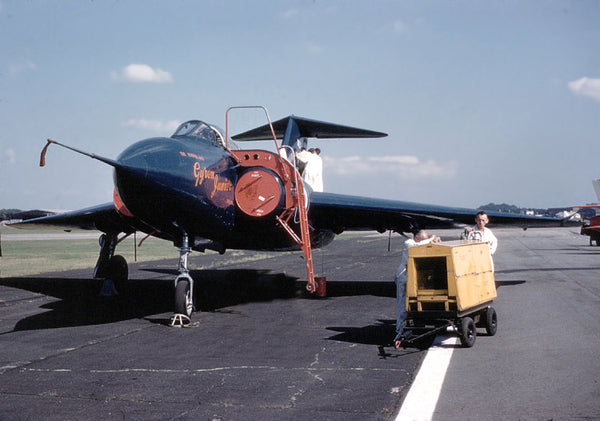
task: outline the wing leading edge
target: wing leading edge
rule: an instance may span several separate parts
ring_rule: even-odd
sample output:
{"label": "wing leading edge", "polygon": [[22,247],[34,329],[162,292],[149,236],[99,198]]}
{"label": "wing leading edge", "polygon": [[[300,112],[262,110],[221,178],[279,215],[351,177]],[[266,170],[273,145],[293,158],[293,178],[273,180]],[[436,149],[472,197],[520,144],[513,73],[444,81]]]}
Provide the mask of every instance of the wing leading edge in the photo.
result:
{"label": "wing leading edge", "polygon": [[[311,195],[309,217],[314,226],[323,229],[329,229],[336,233],[340,233],[346,230],[376,230],[382,232],[388,230],[393,230],[399,232],[413,232],[421,228],[451,228],[466,224],[470,225],[474,224],[474,217],[478,210],[465,208],[449,207],[416,203],[328,193],[313,192]],[[566,221],[558,218],[544,217],[486,211],[490,217],[492,225],[510,225],[524,228],[533,227],[564,226]]]}
{"label": "wing leading edge", "polygon": [[69,229],[78,228],[86,230],[98,230],[104,232],[129,233],[134,231],[133,227],[122,219],[114,207],[114,203],[108,203],[74,211],[62,213],[55,215],[27,220],[21,222],[9,224],[17,228],[28,228],[51,227],[65,229]]}

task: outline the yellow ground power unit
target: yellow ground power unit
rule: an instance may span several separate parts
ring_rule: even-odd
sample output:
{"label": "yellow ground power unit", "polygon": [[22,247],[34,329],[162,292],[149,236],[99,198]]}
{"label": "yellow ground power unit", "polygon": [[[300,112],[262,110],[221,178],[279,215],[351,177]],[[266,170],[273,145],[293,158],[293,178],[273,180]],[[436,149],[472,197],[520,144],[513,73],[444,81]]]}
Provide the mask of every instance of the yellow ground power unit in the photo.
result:
{"label": "yellow ground power unit", "polygon": [[491,304],[497,295],[488,244],[478,241],[460,240],[451,242],[433,243],[409,248],[408,253],[406,296],[407,315],[404,329],[401,335],[403,344],[414,343],[428,337],[432,339],[439,332],[444,331],[452,326],[460,338],[463,346],[470,347],[474,344],[477,333],[477,326],[484,327],[488,335],[495,335],[497,327],[497,315]]}

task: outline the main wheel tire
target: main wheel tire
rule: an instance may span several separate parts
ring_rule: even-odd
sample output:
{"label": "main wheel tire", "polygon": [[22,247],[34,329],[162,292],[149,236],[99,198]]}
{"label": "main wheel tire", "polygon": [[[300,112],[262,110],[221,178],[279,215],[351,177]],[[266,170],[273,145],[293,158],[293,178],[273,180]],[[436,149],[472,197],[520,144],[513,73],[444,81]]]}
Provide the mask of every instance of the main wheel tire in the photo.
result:
{"label": "main wheel tire", "polygon": [[489,307],[482,316],[485,322],[485,329],[488,336],[494,336],[497,331],[497,313],[493,307]]}
{"label": "main wheel tire", "polygon": [[474,322],[472,318],[468,317],[464,317],[461,321],[460,330],[460,340],[463,347],[467,347],[469,348],[473,346],[476,340],[476,327]]}
{"label": "main wheel tire", "polygon": [[191,317],[193,310],[193,298],[191,294],[190,282],[186,279],[182,279],[177,282],[175,293],[175,312],[179,314],[183,314],[187,316],[187,317]]}
{"label": "main wheel tire", "polygon": [[114,255],[109,261],[107,269],[107,275],[105,278],[112,280],[115,287],[118,292],[122,289],[123,285],[128,279],[128,265],[126,260],[123,256],[119,255]]}

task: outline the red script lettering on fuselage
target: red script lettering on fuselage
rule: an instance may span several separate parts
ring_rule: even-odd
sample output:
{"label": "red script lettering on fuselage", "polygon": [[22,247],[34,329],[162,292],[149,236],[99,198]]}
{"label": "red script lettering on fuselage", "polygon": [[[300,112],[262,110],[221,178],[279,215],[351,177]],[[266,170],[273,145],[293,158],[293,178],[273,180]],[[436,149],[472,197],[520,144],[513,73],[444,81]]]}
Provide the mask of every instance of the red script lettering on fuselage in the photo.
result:
{"label": "red script lettering on fuselage", "polygon": [[212,189],[210,197],[213,198],[216,192],[220,191],[224,192],[231,191],[233,186],[230,180],[217,174],[215,171],[202,167],[199,162],[194,162],[193,172],[195,179],[195,187],[202,186],[205,182],[205,180],[212,180]]}

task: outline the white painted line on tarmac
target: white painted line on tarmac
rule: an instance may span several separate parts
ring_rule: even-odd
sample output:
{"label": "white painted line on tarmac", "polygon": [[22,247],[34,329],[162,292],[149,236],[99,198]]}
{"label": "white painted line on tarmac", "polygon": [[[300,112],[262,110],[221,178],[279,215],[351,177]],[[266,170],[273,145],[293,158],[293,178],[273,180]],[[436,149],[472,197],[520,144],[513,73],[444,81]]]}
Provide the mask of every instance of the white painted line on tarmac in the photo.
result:
{"label": "white painted line on tarmac", "polygon": [[456,336],[447,336],[443,335],[436,338],[433,345],[428,351],[425,357],[414,381],[395,420],[398,421],[430,420],[432,419],[454,348],[459,340]]}

